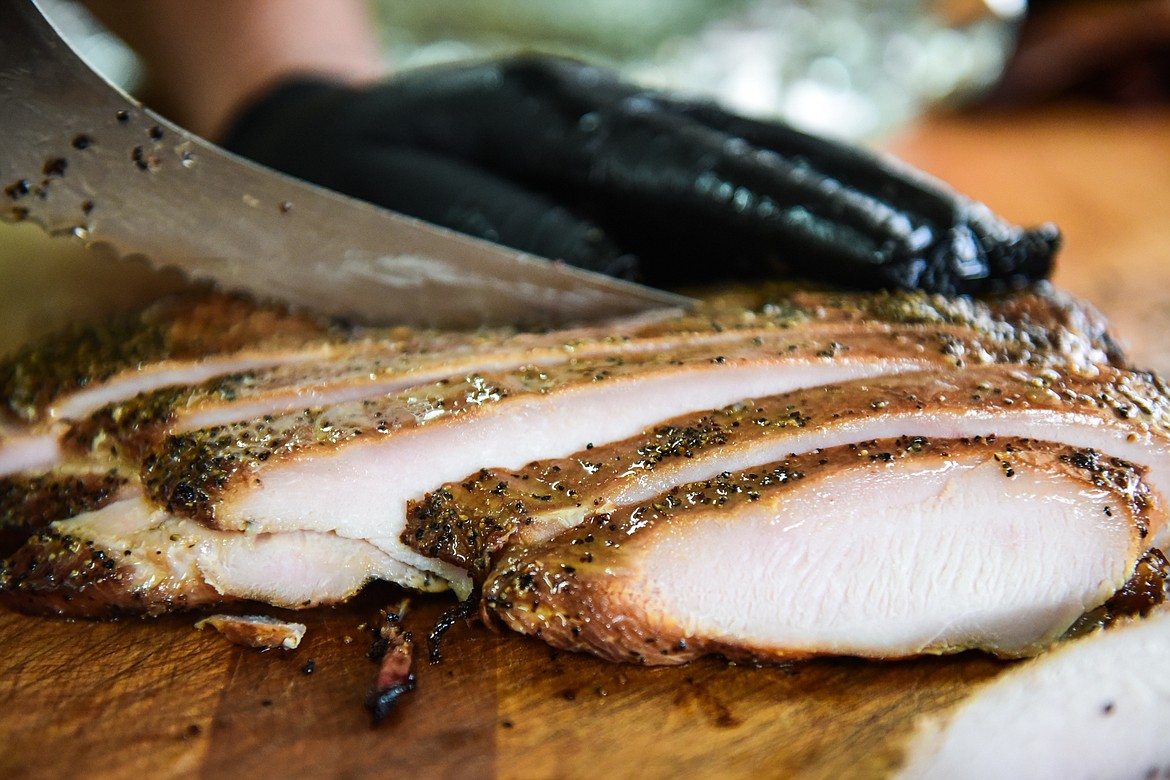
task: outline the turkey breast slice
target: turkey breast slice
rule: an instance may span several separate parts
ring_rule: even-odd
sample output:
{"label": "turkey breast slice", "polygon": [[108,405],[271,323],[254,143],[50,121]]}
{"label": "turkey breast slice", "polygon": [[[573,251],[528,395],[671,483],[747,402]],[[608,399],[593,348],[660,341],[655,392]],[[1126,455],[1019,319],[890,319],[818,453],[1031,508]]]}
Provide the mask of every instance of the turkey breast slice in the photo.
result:
{"label": "turkey breast slice", "polygon": [[[70,452],[84,453],[98,446],[116,446],[123,455],[135,457],[163,435],[186,432],[260,417],[374,397],[473,373],[512,371],[527,366],[550,368],[566,365],[581,367],[590,362],[603,371],[615,360],[641,361],[673,351],[685,360],[704,350],[711,359],[727,353],[775,353],[802,349],[815,342],[824,351],[840,350],[856,340],[873,344],[873,330],[847,322],[835,327],[695,333],[651,339],[607,339],[589,342],[556,340],[549,346],[454,349],[422,354],[357,356],[352,359],[279,366],[270,370],[232,374],[200,385],[167,387],[107,406],[72,424],[62,436]],[[1029,346],[988,340],[978,334],[943,326],[935,328],[890,328],[883,331],[889,338],[917,344],[919,349],[948,354],[954,363],[1029,362],[1041,365],[1060,356],[1033,352]]]}
{"label": "turkey breast slice", "polygon": [[799,455],[756,469],[680,486],[651,500],[593,516],[543,544],[510,548],[483,584],[484,616],[565,649],[590,652],[611,660],[674,665],[708,653],[760,661],[783,661],[828,654],[888,659],[975,649],[1011,656],[1038,652],[1125,584],[1148,547],[1141,532],[1148,524],[1164,522],[1162,506],[1145,490],[1138,467],[1100,462],[1085,451],[1057,444],[1014,439],[953,441],[915,438],[844,446]]}
{"label": "turkey breast slice", "polygon": [[[576,446],[634,432],[638,427],[679,412],[716,406],[749,393],[794,388],[855,377],[998,359],[979,338],[964,339],[945,332],[918,330],[910,332],[841,333],[806,338],[782,331],[765,337],[749,335],[727,343],[687,343],[670,349],[582,359],[546,366],[528,365],[492,373],[458,375],[388,394],[379,391],[403,383],[396,373],[373,381],[365,374],[305,392],[291,413],[289,400],[268,394],[270,413],[256,414],[260,399],[232,390],[223,394],[229,419],[243,420],[169,436],[167,432],[187,418],[191,395],[184,387],[157,391],[88,418],[65,437],[70,456],[40,470],[0,476],[0,494],[38,484],[53,485],[53,471],[116,467],[129,474],[143,472],[153,495],[177,511],[211,489],[205,482],[193,493],[189,482],[203,474],[222,487],[229,471],[266,469],[308,449],[326,465],[336,460],[328,444],[339,444],[338,431],[377,433],[383,449],[415,446],[414,432],[426,428],[423,449],[432,438],[495,435],[494,447],[508,453],[503,460],[478,460],[474,449],[440,459],[423,453],[420,463],[459,462],[470,468],[487,463],[516,463],[511,452],[568,454],[574,444],[556,438],[569,429],[577,432]],[[599,396],[626,407],[617,414],[590,404]],[[333,432],[323,437],[312,426],[315,419],[324,419]],[[45,503],[44,497],[26,492],[29,503]],[[175,456],[189,462],[176,476]],[[506,436],[522,438],[522,445],[507,444]],[[442,445],[450,450],[460,448],[457,441]],[[242,448],[240,452],[224,452],[224,446]],[[438,483],[420,483],[419,492]],[[309,406],[310,401],[322,402],[323,408]],[[566,420],[549,419],[560,412]]]}
{"label": "turkey breast slice", "polygon": [[[667,416],[724,405],[739,399],[863,377],[953,364],[953,357],[916,339],[869,334],[846,343],[810,341],[776,353],[750,346],[721,354],[702,348],[654,355],[638,361],[621,359],[545,369],[534,367],[496,374],[476,374],[455,382],[442,382],[396,394],[192,432],[167,438],[144,459],[140,477],[149,496],[160,506],[226,530],[278,531],[303,530],[332,531],[356,538],[397,538],[404,528],[406,501],[486,464],[515,468],[540,457],[563,457],[592,444],[623,439]],[[403,553],[422,558],[399,544]]]}
{"label": "turkey breast slice", "polygon": [[[148,427],[188,430],[235,421],[249,415],[280,414],[295,406],[333,403],[424,382],[463,371],[501,370],[527,363],[551,364],[607,354],[664,350],[683,344],[714,344],[789,331],[810,335],[819,331],[914,329],[953,333],[982,342],[983,350],[998,360],[1061,362],[1084,365],[1124,361],[1100,316],[1080,302],[1042,285],[989,303],[910,292],[863,294],[774,291],[751,294],[751,309],[737,299],[715,300],[687,313],[656,312],[598,326],[534,334],[498,329],[465,334],[398,328],[351,332],[231,297],[213,296],[157,304],[138,315],[53,338],[27,349],[0,365],[0,392],[12,417],[36,424],[31,431],[14,431],[39,439],[33,447],[0,426],[0,475],[49,466],[60,456],[53,444],[65,421],[84,421],[71,437],[85,442],[112,426],[110,420],[145,420],[144,414],[155,415]],[[98,423],[84,419],[100,410]]]}

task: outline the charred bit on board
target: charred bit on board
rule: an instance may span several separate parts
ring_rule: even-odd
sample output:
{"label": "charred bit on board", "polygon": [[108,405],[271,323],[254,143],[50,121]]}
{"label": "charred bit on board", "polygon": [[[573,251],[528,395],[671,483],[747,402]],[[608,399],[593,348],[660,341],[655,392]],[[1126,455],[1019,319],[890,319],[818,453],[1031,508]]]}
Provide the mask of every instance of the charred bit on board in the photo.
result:
{"label": "charred bit on board", "polygon": [[415,688],[415,677],[411,670],[413,655],[413,632],[406,631],[402,623],[409,601],[403,600],[397,607],[382,612],[382,620],[369,653],[371,658],[380,662],[380,668],[374,685],[368,693],[365,704],[375,725],[385,720],[396,707],[400,698]]}
{"label": "charred bit on board", "polygon": [[427,638],[429,663],[438,664],[442,659],[440,643],[444,636],[455,624],[459,618],[470,619],[478,613],[481,594],[480,584],[476,583],[467,597],[455,606],[445,611],[440,615]]}

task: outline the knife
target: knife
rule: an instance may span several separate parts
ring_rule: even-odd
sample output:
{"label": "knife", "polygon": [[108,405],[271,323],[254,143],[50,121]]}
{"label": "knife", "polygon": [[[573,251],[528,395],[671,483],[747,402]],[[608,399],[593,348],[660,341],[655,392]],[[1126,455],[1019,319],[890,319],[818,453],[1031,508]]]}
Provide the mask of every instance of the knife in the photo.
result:
{"label": "knife", "polygon": [[491,324],[560,325],[690,304],[687,298],[597,274],[479,240],[316,187],[234,156],[158,116],[94,72],[69,46],[33,0],[0,0],[0,219],[36,221],[52,234],[68,234],[122,257],[142,257],[156,267],[175,266],[192,278],[367,324],[398,323],[450,327]]}

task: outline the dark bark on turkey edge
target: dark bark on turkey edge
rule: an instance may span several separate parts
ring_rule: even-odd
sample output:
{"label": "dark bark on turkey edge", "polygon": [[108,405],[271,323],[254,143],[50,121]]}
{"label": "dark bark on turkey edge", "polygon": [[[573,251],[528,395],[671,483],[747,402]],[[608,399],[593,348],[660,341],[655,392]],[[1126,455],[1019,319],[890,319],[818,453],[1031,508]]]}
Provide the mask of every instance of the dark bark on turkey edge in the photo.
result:
{"label": "dark bark on turkey edge", "polygon": [[119,489],[127,484],[128,478],[114,467],[86,472],[50,472],[43,474],[19,474],[0,478],[0,528],[12,526],[36,529],[54,521],[98,508],[111,500]]}
{"label": "dark bark on turkey edge", "polygon": [[8,409],[0,411],[17,420],[32,421],[56,398],[147,363],[220,354],[264,344],[297,344],[312,339],[338,338],[340,332],[321,322],[277,307],[258,304],[240,296],[202,293],[198,295],[164,300],[136,313],[119,316],[97,325],[82,325],[25,347],[0,363],[0,399]]}

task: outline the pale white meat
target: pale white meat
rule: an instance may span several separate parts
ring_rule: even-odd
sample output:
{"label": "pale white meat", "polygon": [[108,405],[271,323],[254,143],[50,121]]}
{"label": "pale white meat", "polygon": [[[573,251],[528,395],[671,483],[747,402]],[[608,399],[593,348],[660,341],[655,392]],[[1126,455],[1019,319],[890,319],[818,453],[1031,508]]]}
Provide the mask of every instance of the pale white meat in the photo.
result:
{"label": "pale white meat", "polygon": [[[360,359],[339,365],[313,363],[306,366],[286,366],[228,387],[229,393],[217,386],[213,397],[195,395],[178,408],[167,432],[180,433],[311,407],[324,407],[393,393],[472,373],[505,372],[528,366],[552,367],[615,356],[636,360],[648,353],[711,348],[713,358],[720,350],[741,349],[747,344],[760,351],[776,351],[805,342],[814,331],[823,343],[858,335],[853,325],[839,326],[835,329],[804,327],[797,336],[784,332],[730,331],[637,339],[611,338],[582,342],[548,337],[530,337],[533,346],[517,346],[524,342],[517,336],[496,350],[481,345],[473,349],[449,350],[431,354],[408,354],[393,358],[383,357]],[[972,359],[994,360],[989,352]]]}
{"label": "pale white meat", "polygon": [[51,467],[61,460],[62,454],[58,438],[55,434],[38,433],[30,430],[0,434],[0,477],[25,471],[39,470]]}
{"label": "pale white meat", "polygon": [[23,377],[9,388],[17,414],[39,422],[37,429],[46,436],[60,435],[62,429],[45,430],[53,422],[82,420],[104,406],[117,419],[128,416],[120,404],[160,389],[191,388],[189,395],[173,397],[177,408],[153,405],[150,410],[174,417],[150,427],[180,432],[245,419],[248,415],[281,414],[297,406],[333,404],[469,371],[496,371],[529,363],[549,366],[605,355],[634,355],[677,348],[680,344],[716,346],[757,336],[771,342],[787,333],[825,336],[836,331],[844,340],[859,333],[912,332],[949,340],[955,358],[968,363],[1009,360],[1031,364],[1056,361],[1086,366],[1119,358],[1102,324],[1081,303],[1065,300],[1049,289],[1040,288],[989,304],[910,293],[859,295],[755,289],[750,309],[729,300],[713,302],[688,313],[662,311],[597,326],[531,335],[500,330],[466,333],[399,330],[341,333],[229,299],[183,302],[147,312],[127,331],[95,329],[87,338],[65,335],[16,358],[8,368]]}
{"label": "pale white meat", "polygon": [[47,410],[47,418],[51,420],[69,420],[81,418],[108,404],[168,386],[197,384],[211,378],[231,373],[261,369],[277,365],[328,358],[331,351],[329,344],[284,353],[260,352],[250,354],[209,357],[188,361],[160,361],[141,366],[119,374],[95,386],[68,394],[54,402]]}
{"label": "pale white meat", "polygon": [[[472,373],[501,372],[534,365],[547,369],[590,362],[604,369],[608,360],[644,361],[648,355],[678,354],[680,359],[693,359],[697,350],[714,359],[722,354],[773,353],[803,349],[815,341],[826,351],[851,348],[874,349],[879,354],[889,344],[893,356],[907,355],[907,347],[948,358],[953,365],[1024,360],[1038,364],[1069,359],[1065,355],[1038,350],[1029,339],[1015,340],[998,333],[985,333],[951,323],[930,325],[840,321],[828,317],[824,320],[802,321],[798,328],[778,327],[767,318],[759,325],[694,332],[656,332],[615,335],[607,330],[508,335],[493,333],[449,337],[447,344],[436,335],[407,350],[400,345],[363,343],[339,345],[328,358],[288,362],[267,370],[252,370],[215,378],[194,387],[177,381],[162,388],[112,403],[46,435],[64,435],[72,451],[102,442],[126,454],[162,436],[314,407],[324,407],[390,393]],[[697,326],[689,317],[670,321]],[[875,340],[875,334],[887,334],[886,340]]]}
{"label": "pale white meat", "polygon": [[1066,645],[995,678],[949,713],[924,717],[918,725],[897,780],[1016,778],[1064,780],[1142,780],[1170,777],[1170,608],[1160,607],[1143,619],[1134,619]]}
{"label": "pale white meat", "polygon": [[[218,527],[274,532],[304,529],[334,532],[359,538],[394,538],[393,554],[398,556],[407,500],[421,496],[429,487],[462,477],[487,463],[515,468],[540,457],[563,457],[594,444],[625,438],[667,415],[722,405],[744,397],[886,373],[919,369],[923,364],[907,359],[852,359],[846,356],[833,359],[791,360],[786,358],[727,361],[715,369],[695,364],[664,364],[604,380],[570,384],[543,392],[498,392],[491,380],[482,380],[464,396],[464,413],[451,414],[453,404],[435,403],[423,393],[404,399],[409,423],[378,436],[379,411],[404,409],[400,399],[381,399],[375,404],[359,402],[334,406],[306,426],[298,419],[289,444],[270,459],[248,465],[249,477],[233,484],[209,508]],[[404,550],[412,564],[426,566],[427,559]],[[361,430],[362,437],[345,441],[348,430]],[[204,450],[200,458],[218,457],[219,450]],[[346,496],[344,507],[339,507],[335,495]]]}
{"label": "pale white meat", "polygon": [[989,457],[980,461],[947,460],[897,469],[874,466],[836,475],[835,479],[792,491],[781,504],[758,502],[732,518],[721,519],[716,508],[684,529],[664,534],[642,556],[628,586],[653,595],[643,609],[677,623],[686,634],[740,641],[752,646],[786,648],[795,653],[897,657],[978,645],[1012,656],[1053,639],[1086,610],[1104,601],[1129,577],[1136,554],[1130,518],[1106,511],[1111,495],[1082,486],[1074,491],[1060,476],[1023,469],[1009,481],[1001,464]]}

